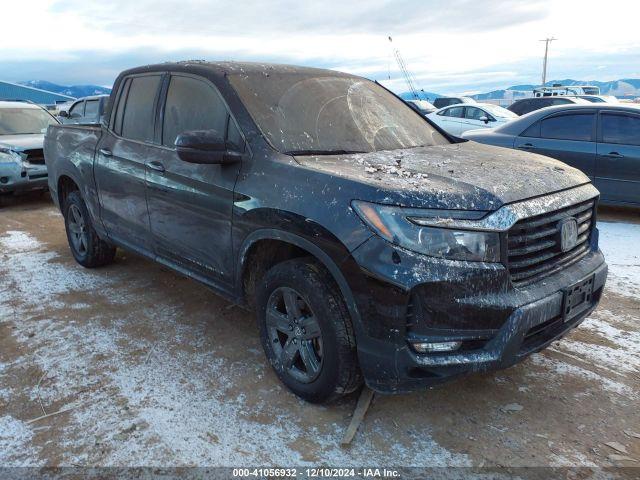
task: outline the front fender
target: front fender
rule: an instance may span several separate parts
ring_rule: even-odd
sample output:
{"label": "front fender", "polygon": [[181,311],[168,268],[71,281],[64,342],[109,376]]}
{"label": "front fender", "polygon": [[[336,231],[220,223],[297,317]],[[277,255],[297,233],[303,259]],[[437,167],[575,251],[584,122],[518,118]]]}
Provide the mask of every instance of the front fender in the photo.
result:
{"label": "front fender", "polygon": [[[278,227],[264,226],[256,229],[245,235],[237,250],[236,274],[235,275],[238,292],[242,290],[242,278],[249,251],[253,245],[262,240],[276,240],[288,243],[304,250],[314,257],[329,271],[339,288],[353,321],[357,336],[362,332],[362,322],[361,315],[352,290],[342,270],[344,265],[351,259],[349,250],[332,234],[316,223],[304,219],[294,214],[285,214],[286,219],[280,216],[282,222]],[[282,229],[283,224],[287,226],[287,230]],[[270,212],[269,217],[273,217],[274,212]]]}

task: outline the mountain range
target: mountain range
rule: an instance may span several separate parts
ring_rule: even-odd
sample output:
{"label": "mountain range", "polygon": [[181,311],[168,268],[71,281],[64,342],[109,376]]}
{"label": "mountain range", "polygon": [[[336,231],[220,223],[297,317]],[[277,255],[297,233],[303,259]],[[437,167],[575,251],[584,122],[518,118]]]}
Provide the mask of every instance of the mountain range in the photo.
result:
{"label": "mountain range", "polygon": [[32,80],[21,82],[19,83],[26,86],[73,97],[78,98],[93,95],[110,94],[111,90],[110,88],[94,85],[79,85],[65,86],[42,80]]}
{"label": "mountain range", "polygon": [[[550,86],[556,84],[567,85],[591,85],[600,87],[601,95],[614,95],[620,97],[640,97],[640,79],[623,79],[603,82],[568,79],[548,81],[545,85]],[[19,84],[77,98],[92,95],[107,94],[111,93],[111,88],[94,85],[79,85],[65,86],[42,80],[23,81]],[[480,101],[487,100],[497,100],[515,97],[513,92],[529,92],[541,85],[527,84],[520,84],[503,89],[471,95],[475,99]],[[418,95],[423,99],[431,101],[444,95],[438,93],[421,90]],[[409,92],[403,92],[399,95],[405,99],[412,99],[413,95]]]}
{"label": "mountain range", "polygon": [[[601,95],[613,95],[619,97],[640,97],[640,79],[623,79],[605,82],[567,79],[561,80],[553,80],[544,84],[547,86],[552,86],[558,84],[565,86],[576,85],[590,85],[600,87]],[[470,95],[473,98],[480,101],[487,100],[498,100],[513,97],[512,91],[521,92],[530,92],[535,88],[539,87],[540,85],[529,84],[513,85],[505,89],[496,90],[485,93]],[[441,96],[440,94],[432,92],[422,92],[421,90],[420,95],[423,99],[423,94],[431,101]],[[405,99],[410,99],[414,96],[409,92],[404,92],[399,95]]]}

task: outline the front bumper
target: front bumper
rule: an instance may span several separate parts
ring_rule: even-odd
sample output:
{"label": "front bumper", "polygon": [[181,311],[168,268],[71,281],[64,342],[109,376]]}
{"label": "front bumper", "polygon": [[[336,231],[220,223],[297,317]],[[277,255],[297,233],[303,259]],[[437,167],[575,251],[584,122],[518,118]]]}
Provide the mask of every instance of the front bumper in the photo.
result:
{"label": "front bumper", "polygon": [[0,193],[22,192],[24,191],[46,189],[48,188],[48,177],[46,164],[32,164],[28,162],[2,162],[0,165]]}
{"label": "front bumper", "polygon": [[[511,286],[508,273],[503,266],[440,260],[413,254],[374,237],[352,253],[355,263],[368,267],[352,286],[362,318],[362,330],[357,338],[360,364],[369,387],[383,393],[407,392],[435,385],[467,373],[506,368],[520,361],[530,354],[544,348],[581,323],[597,306],[606,280],[607,268],[603,254],[597,249],[597,233],[592,237],[591,251],[583,259],[552,276],[520,289]],[[593,277],[593,295],[585,310],[568,320],[562,316],[566,288],[584,279]],[[462,348],[456,352],[419,354],[410,346],[409,339],[435,342],[462,341]],[[429,322],[422,324],[410,321],[416,296],[420,295],[427,310]]]}

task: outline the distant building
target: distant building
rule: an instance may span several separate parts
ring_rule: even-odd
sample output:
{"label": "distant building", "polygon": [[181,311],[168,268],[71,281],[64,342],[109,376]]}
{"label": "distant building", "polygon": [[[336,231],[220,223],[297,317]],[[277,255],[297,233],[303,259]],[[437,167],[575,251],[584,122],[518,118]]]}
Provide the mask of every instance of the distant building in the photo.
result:
{"label": "distant building", "polygon": [[2,81],[0,81],[0,100],[14,100],[29,101],[47,107],[54,107],[58,104],[74,100],[73,97],[13,83]]}

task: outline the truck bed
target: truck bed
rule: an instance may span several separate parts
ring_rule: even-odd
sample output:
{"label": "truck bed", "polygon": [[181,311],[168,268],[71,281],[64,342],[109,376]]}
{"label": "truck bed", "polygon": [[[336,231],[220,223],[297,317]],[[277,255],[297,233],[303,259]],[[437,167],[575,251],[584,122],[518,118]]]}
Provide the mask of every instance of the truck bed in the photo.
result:
{"label": "truck bed", "polygon": [[58,205],[58,198],[57,194],[61,176],[67,176],[84,189],[95,189],[95,184],[93,176],[93,165],[97,145],[102,133],[102,126],[98,124],[85,125],[73,124],[65,125],[52,125],[48,128],[44,142],[44,154],[48,172],[49,186],[54,202]]}

